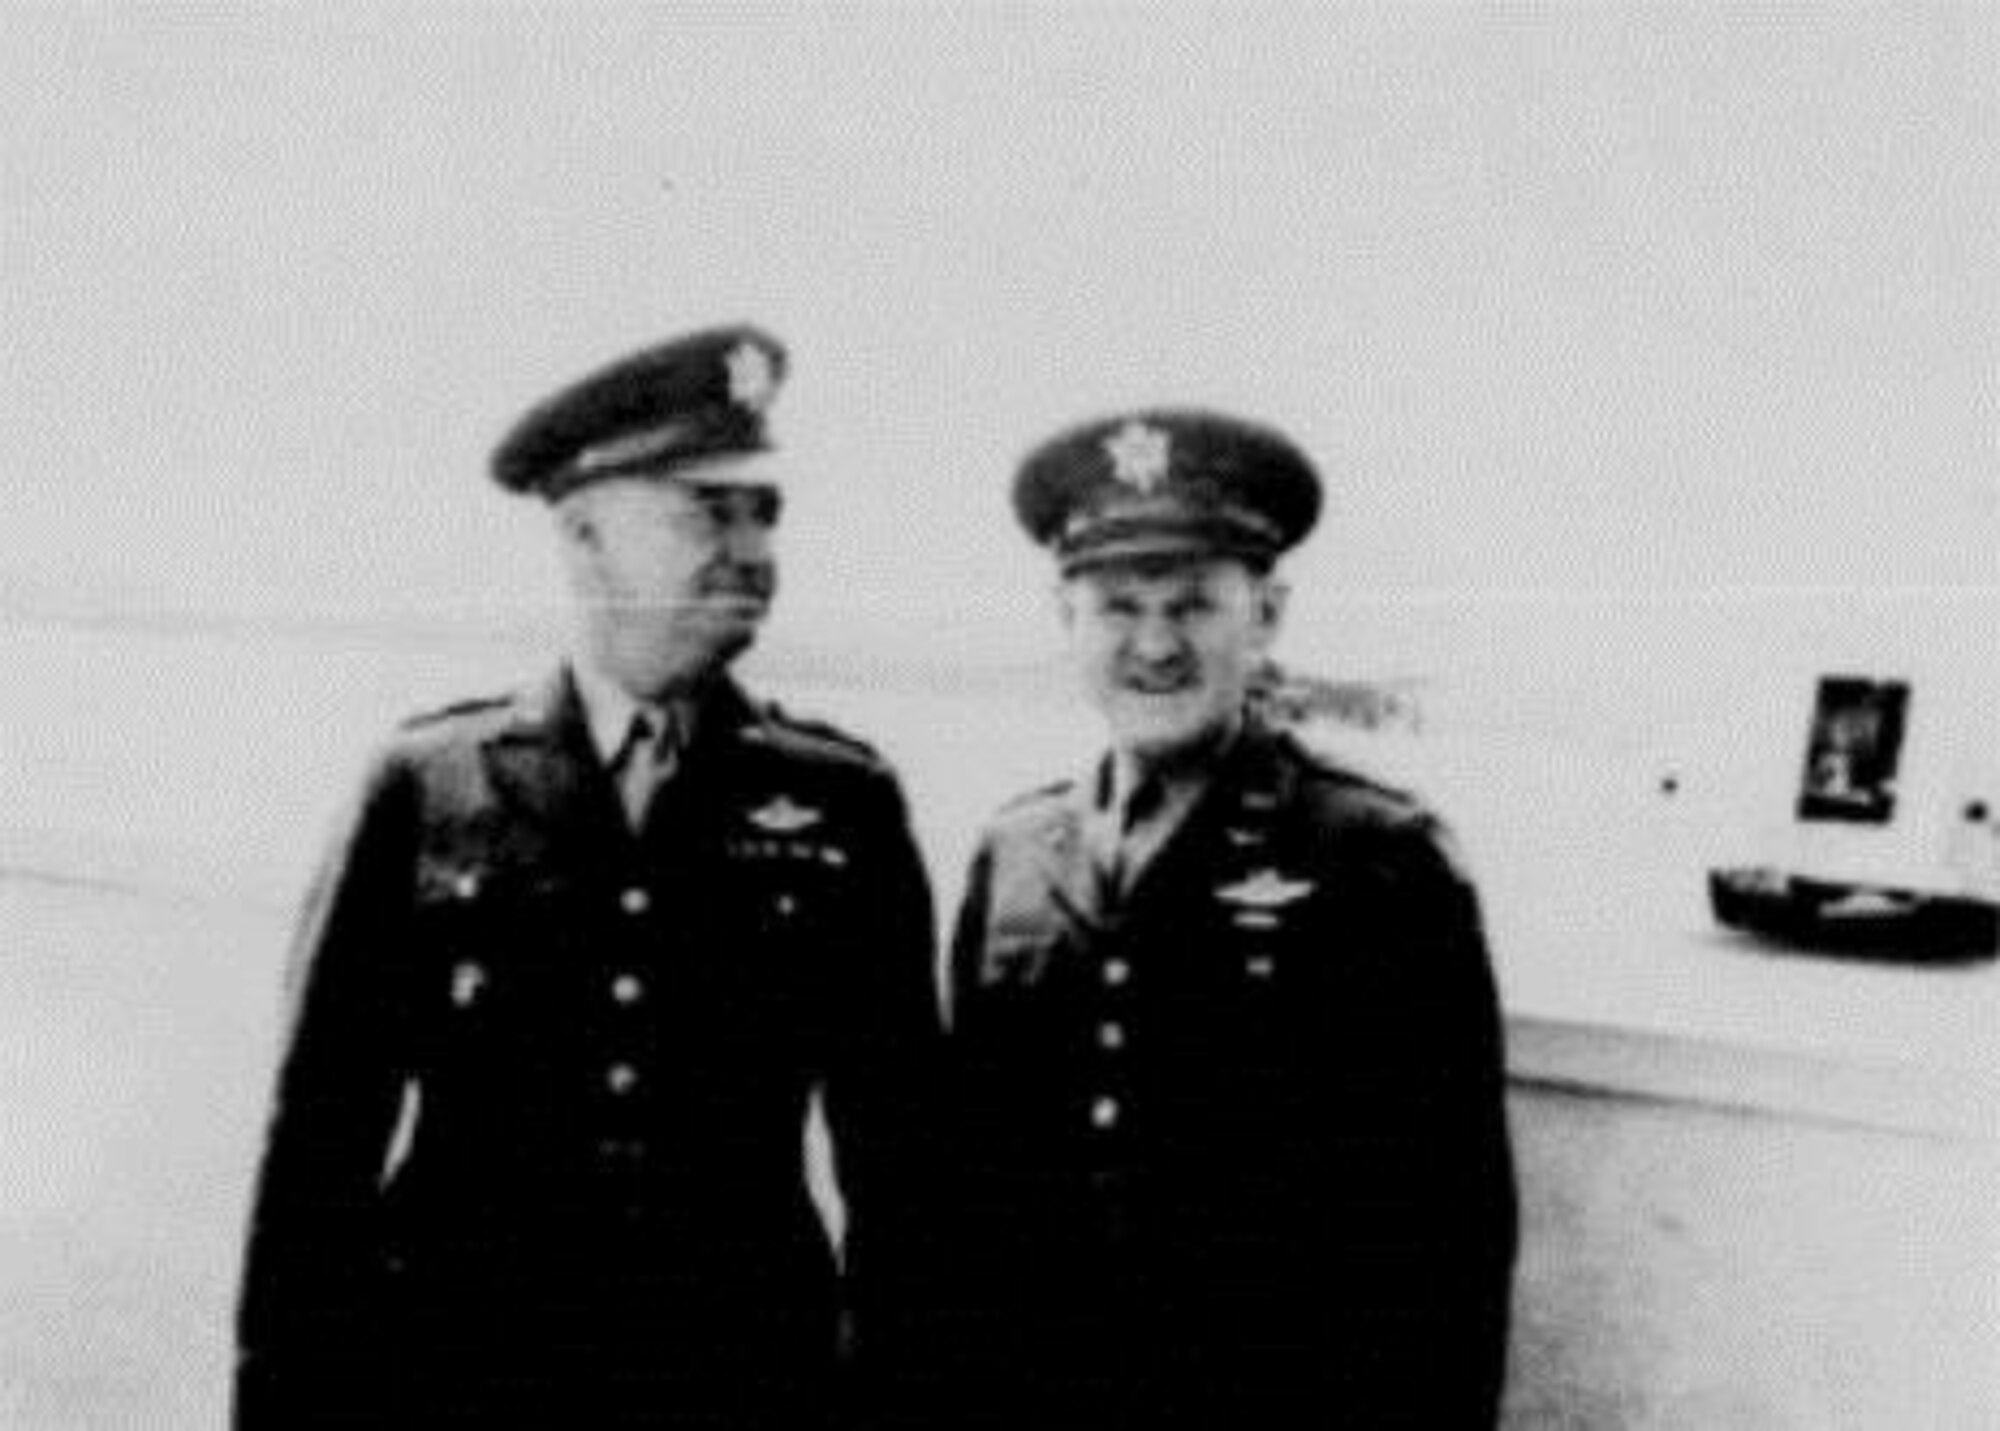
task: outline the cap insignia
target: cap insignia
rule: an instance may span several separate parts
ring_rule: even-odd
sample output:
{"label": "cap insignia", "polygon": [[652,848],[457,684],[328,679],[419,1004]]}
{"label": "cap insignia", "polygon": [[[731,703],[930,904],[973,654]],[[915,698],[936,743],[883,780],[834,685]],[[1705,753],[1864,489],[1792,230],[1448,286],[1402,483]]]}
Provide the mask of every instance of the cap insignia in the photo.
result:
{"label": "cap insignia", "polygon": [[1151,494],[1165,478],[1169,470],[1171,451],[1169,433],[1137,420],[1128,422],[1103,442],[1103,449],[1111,461],[1115,478],[1142,493]]}
{"label": "cap insignia", "polygon": [[727,368],[728,390],[731,402],[750,412],[761,412],[769,403],[776,387],[776,373],[769,353],[757,343],[743,341],[729,351],[724,360]]}

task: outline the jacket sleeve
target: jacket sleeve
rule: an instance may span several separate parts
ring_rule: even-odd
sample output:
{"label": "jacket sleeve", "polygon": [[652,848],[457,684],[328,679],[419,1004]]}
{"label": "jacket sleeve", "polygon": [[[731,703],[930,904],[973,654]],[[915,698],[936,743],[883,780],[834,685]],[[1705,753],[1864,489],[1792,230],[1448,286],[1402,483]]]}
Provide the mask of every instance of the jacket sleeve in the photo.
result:
{"label": "jacket sleeve", "polygon": [[1404,827],[1398,839],[1399,961],[1409,974],[1402,999],[1404,1036],[1411,1042],[1398,1115],[1408,1179],[1432,1192],[1419,1202],[1421,1222],[1393,1234],[1406,1251],[1393,1284],[1379,1290],[1391,1313],[1419,1334],[1387,1341],[1389,1352],[1377,1370],[1394,1384],[1376,1388],[1375,1404],[1397,1408],[1398,1424],[1444,1428],[1490,1428],[1497,1424],[1506,1370],[1512,1279],[1519,1238],[1518,1194],[1505,1103],[1503,1033],[1498,997],[1476,891],[1451,854],[1450,836],[1427,814]]}
{"label": "jacket sleeve", "polygon": [[846,1218],[843,1252],[854,1395],[864,1408],[864,1424],[890,1424],[909,1409],[912,1385],[928,1355],[923,1345],[934,1296],[933,1228],[939,1211],[942,1026],[937,982],[934,910],[928,876],[913,837],[903,796],[894,778],[884,773],[873,779],[865,838],[855,856],[856,905],[844,967],[846,980],[836,1060],[825,1083],[824,1106]]}
{"label": "jacket sleeve", "polygon": [[412,786],[387,759],[379,761],[329,849],[306,899],[287,964],[287,1026],[251,1209],[236,1327],[235,1424],[244,1431],[310,1425],[366,1405],[380,1378],[373,1333],[380,1324],[381,1277],[387,1261],[377,1194],[404,1097],[402,1006],[394,981],[409,932],[414,847]]}
{"label": "jacket sleeve", "polygon": [[[892,1265],[900,1265],[898,1306],[879,1322],[889,1330],[871,1345],[875,1361],[864,1384],[870,1392],[860,1424],[874,1431],[948,1431],[987,1423],[984,1394],[992,1369],[987,1352],[995,1327],[990,1313],[971,1297],[979,1231],[975,1214],[981,1194],[981,1169],[987,1153],[967,1095],[966,1041],[958,1025],[969,1012],[964,999],[978,957],[991,877],[991,848],[984,842],[971,864],[945,965],[940,971],[945,1025],[952,1030],[936,1053],[925,1056],[922,1076],[920,1174],[905,1185],[923,1203],[903,1209]],[[863,1363],[872,1350],[863,1330]]]}

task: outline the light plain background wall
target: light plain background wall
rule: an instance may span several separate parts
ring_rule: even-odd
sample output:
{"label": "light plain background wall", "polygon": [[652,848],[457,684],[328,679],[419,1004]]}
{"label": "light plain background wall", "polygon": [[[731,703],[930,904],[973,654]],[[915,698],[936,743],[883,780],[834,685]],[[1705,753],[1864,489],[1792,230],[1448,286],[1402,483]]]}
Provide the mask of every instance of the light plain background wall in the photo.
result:
{"label": "light plain background wall", "polygon": [[191,4],[11,6],[0,26],[0,465],[0,578],[14,586],[270,611],[505,619],[548,604],[554,577],[535,522],[483,488],[483,455],[520,408],[597,360],[691,322],[747,313],[785,334],[800,360],[780,417],[800,468],[785,631],[987,657],[1042,641],[1044,568],[1010,529],[1003,488],[1012,459],[1053,425],[1116,403],[1172,397],[1245,408],[1293,429],[1330,469],[1333,520],[1301,561],[1300,626],[1320,626],[1337,598],[1955,589],[1996,583],[1996,196],[2000,196],[2000,18],[1986,5],[844,4],[343,5],[335,9]]}
{"label": "light plain background wall", "polygon": [[2000,1418],[2000,1186],[1993,1143],[1530,1084],[1516,1089],[1512,1106],[1526,1209],[1507,1426],[1629,1431],[1982,1431]]}

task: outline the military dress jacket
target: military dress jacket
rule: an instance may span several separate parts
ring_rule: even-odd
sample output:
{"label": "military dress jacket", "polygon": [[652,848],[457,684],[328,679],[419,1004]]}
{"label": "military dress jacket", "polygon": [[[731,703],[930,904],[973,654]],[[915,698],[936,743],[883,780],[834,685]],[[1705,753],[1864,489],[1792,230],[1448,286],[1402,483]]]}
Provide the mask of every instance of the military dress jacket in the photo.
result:
{"label": "military dress jacket", "polygon": [[959,1139],[948,1362],[956,1424],[1000,1428],[1267,1428],[1491,1427],[1502,1382],[1517,1219],[1496,995],[1476,899],[1435,819],[1413,800],[1336,767],[1284,735],[1253,724],[1234,742],[1194,807],[1122,898],[1102,893],[1085,842],[1089,781],[1042,790],[1005,809],[976,852],[950,958],[950,1021]]}
{"label": "military dress jacket", "polygon": [[[863,745],[757,704],[725,682],[707,702],[679,769],[636,834],[590,741],[574,680],[565,672],[540,690],[411,723],[382,754],[308,901],[295,958],[295,1007],[251,1215],[238,1324],[238,1426],[513,1424],[788,1428],[822,1424],[843,1316],[865,1336],[871,1306],[896,1306],[896,1229],[910,1226],[926,1124],[916,1097],[930,1088],[939,1032],[930,895],[896,779]],[[804,1128],[816,1097],[834,1141],[846,1211],[845,1286],[807,1184]]]}

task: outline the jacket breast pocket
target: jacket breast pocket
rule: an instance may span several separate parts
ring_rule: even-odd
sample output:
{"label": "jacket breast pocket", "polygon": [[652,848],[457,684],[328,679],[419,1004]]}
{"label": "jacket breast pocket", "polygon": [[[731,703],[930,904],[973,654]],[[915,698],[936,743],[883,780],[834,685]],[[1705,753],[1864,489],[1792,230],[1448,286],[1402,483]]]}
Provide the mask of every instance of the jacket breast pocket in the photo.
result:
{"label": "jacket breast pocket", "polygon": [[851,915],[868,895],[850,869],[850,859],[844,848],[813,842],[764,836],[732,840],[725,848],[727,878],[731,887],[727,904],[755,940],[782,942],[823,937],[836,932],[844,915]]}
{"label": "jacket breast pocket", "polygon": [[1327,947],[1326,928],[1305,906],[1295,905],[1281,910],[1217,908],[1200,920],[1201,929],[1190,929],[1186,956],[1198,1003],[1206,1007],[1217,1026],[1249,1041],[1287,1039],[1296,1032],[1309,1031],[1324,1017],[1323,1000],[1326,963],[1336,952]]}
{"label": "jacket breast pocket", "polygon": [[419,865],[416,895],[417,921],[428,943],[435,947],[478,947],[499,944],[532,949],[547,948],[568,942],[574,934],[573,917],[581,905],[566,878],[535,867],[507,864],[475,856],[427,859]]}
{"label": "jacket breast pocket", "polygon": [[419,881],[416,996],[433,1078],[477,1080],[490,1088],[515,1085],[535,1075],[547,1052],[551,1034],[569,1024],[563,967],[573,963],[576,905],[559,883],[535,873],[481,862],[439,861],[423,866]]}

